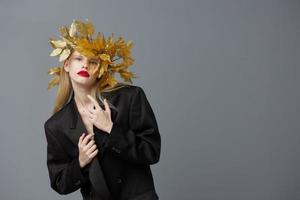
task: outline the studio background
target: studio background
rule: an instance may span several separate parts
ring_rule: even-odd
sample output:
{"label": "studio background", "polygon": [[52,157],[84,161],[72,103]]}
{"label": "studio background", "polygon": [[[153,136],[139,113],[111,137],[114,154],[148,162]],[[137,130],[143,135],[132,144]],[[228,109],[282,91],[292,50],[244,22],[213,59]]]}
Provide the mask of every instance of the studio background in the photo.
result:
{"label": "studio background", "polygon": [[47,75],[48,68],[59,65],[57,58],[48,57],[52,50],[49,43],[49,37],[59,38],[58,26],[70,25],[73,19],[83,20],[87,18],[95,24],[96,29],[107,36],[114,32],[116,37],[121,36],[126,40],[133,40],[133,56],[136,61],[131,70],[141,77],[132,81],[143,88],[155,113],[162,139],[161,157],[158,164],[151,166],[157,191],[161,200],[254,200],[300,200],[300,97],[299,93],[300,23],[300,2],[296,0],[185,0],[129,0],[78,1],[0,0],[0,60],[1,64],[0,93],[0,130],[1,134],[0,147],[1,164],[0,177],[0,200],[42,200],[64,199],[68,200],[81,198],[79,191],[62,197],[51,189],[46,164],[46,141],[43,124],[50,117],[57,88],[47,89],[47,85],[51,77]]}

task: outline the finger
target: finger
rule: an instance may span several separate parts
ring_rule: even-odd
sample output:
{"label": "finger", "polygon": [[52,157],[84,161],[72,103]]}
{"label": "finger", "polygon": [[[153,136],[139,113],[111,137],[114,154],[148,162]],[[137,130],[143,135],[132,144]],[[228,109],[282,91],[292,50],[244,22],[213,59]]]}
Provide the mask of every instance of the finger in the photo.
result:
{"label": "finger", "polygon": [[89,149],[94,145],[95,141],[93,140],[91,140],[86,146],[87,149]]}
{"label": "finger", "polygon": [[94,134],[87,134],[87,135],[83,140],[82,144],[85,145],[86,145],[89,139],[91,139],[91,136],[92,138]]}
{"label": "finger", "polygon": [[88,110],[87,115],[96,115],[96,112],[90,111],[89,112]]}
{"label": "finger", "polygon": [[84,115],[86,112],[87,111],[83,108],[82,108],[79,110],[80,114]]}
{"label": "finger", "polygon": [[95,115],[89,113],[88,116],[91,121],[95,118]]}
{"label": "finger", "polygon": [[106,111],[110,113],[110,108],[108,104],[107,99],[104,99],[105,112]]}
{"label": "finger", "polygon": [[83,114],[81,113],[83,113],[83,109],[82,108],[78,108],[79,113]]}
{"label": "finger", "polygon": [[97,150],[97,147],[98,146],[94,145],[87,151],[87,155],[91,154],[96,148]]}
{"label": "finger", "polygon": [[[88,108],[88,113],[93,114],[95,114],[95,109],[93,108]],[[93,107],[94,107],[94,106],[93,105]]]}
{"label": "finger", "polygon": [[97,148],[94,152],[89,155],[90,158],[92,158],[96,156],[98,152],[98,150]]}
{"label": "finger", "polygon": [[87,95],[87,96],[92,102],[96,108],[97,109],[103,110],[102,109],[99,105],[97,101],[90,95]]}
{"label": "finger", "polygon": [[83,151],[88,152],[88,151],[92,146],[97,145],[93,143],[95,142],[91,143],[90,144],[91,140],[87,145],[83,147]]}
{"label": "finger", "polygon": [[80,136],[79,140],[79,143],[78,143],[80,146],[85,135],[85,133],[84,133]]}

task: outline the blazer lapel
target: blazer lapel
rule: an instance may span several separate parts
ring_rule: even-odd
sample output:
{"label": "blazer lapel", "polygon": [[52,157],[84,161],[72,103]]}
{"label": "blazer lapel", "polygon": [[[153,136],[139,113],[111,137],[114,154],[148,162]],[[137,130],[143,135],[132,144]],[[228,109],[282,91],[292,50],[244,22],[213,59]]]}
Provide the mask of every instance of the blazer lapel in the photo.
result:
{"label": "blazer lapel", "polygon": [[[72,142],[75,146],[79,146],[78,145],[79,138],[84,132],[87,133],[87,131],[85,127],[76,105],[74,98],[74,91],[71,97],[71,98],[67,104],[66,113],[67,113],[66,122],[68,124],[68,128],[65,132],[67,136]],[[97,196],[101,197],[101,199],[106,200],[111,198],[111,194],[106,182],[105,179],[99,160],[98,156],[96,156],[91,162],[89,168],[89,177],[94,189],[97,194]],[[109,101],[113,100],[109,98],[112,97],[108,94],[106,94],[106,98],[108,99],[110,108],[111,109],[112,121],[114,121],[118,115],[118,111],[116,107]],[[101,101],[97,98],[99,105],[102,105]],[[97,129],[99,132],[100,130],[101,138],[105,133],[101,134],[101,130]],[[94,128],[96,128],[95,125]]]}
{"label": "blazer lapel", "polygon": [[[84,133],[87,133],[87,131],[77,107],[74,98],[74,92],[73,92],[71,97],[67,104],[66,112],[66,116],[65,119],[68,126],[68,130],[65,131],[67,136],[72,142],[75,146],[78,146],[79,137]],[[109,106],[111,111],[111,117],[113,122],[115,121],[118,115],[118,109],[111,103],[114,99],[110,94],[104,93],[104,97],[108,99]],[[93,130],[97,129],[97,131],[101,133],[100,137],[104,137],[107,133],[105,133],[101,130],[93,126]],[[104,107],[98,96],[97,100],[100,106]]]}

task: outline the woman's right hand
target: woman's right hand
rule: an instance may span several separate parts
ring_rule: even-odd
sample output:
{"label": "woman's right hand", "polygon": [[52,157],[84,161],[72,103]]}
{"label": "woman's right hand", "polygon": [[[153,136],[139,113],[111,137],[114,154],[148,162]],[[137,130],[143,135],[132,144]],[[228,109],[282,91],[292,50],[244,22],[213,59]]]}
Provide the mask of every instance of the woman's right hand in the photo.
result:
{"label": "woman's right hand", "polygon": [[87,136],[84,132],[79,139],[78,147],[79,149],[79,163],[81,168],[85,167],[85,166],[91,162],[93,158],[97,155],[98,151],[97,147],[93,138],[94,134],[87,134]]}

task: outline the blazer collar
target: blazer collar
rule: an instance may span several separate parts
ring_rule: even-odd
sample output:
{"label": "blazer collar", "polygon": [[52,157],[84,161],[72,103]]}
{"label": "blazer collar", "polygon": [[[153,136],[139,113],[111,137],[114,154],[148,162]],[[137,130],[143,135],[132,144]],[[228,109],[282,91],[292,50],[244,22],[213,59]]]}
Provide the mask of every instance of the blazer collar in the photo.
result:
{"label": "blazer collar", "polygon": [[[70,129],[76,129],[74,128],[78,127],[78,122],[82,122],[82,120],[77,107],[74,97],[74,92],[72,92],[72,94],[68,101],[67,106],[68,104],[68,112],[69,116],[67,117],[70,117],[69,126]],[[117,116],[118,112],[118,109],[110,102],[115,98],[112,98],[116,96],[115,94],[114,96],[109,93],[104,93],[101,98],[101,95],[97,95],[97,100],[100,106],[104,108],[104,106],[100,99],[107,98],[108,102],[111,112],[112,121],[114,121]]]}
{"label": "blazer collar", "polygon": [[[74,91],[66,104],[66,113],[65,118],[67,129],[65,133],[76,147],[78,144],[79,138],[83,132],[87,133],[86,129],[82,120],[75,101],[74,96]],[[106,199],[110,199],[111,194],[107,184],[105,180],[105,176],[104,175],[97,156],[92,160],[89,169],[89,176],[91,183],[94,187],[95,191],[101,198]],[[113,95],[109,93],[105,93],[103,96],[107,98],[111,112],[112,121],[116,121],[115,120],[118,114],[118,109],[114,106],[112,102],[114,102],[117,95]],[[104,133],[95,137],[96,143],[100,138],[104,137]],[[103,104],[100,100],[101,96],[97,96],[97,100],[100,106]],[[78,148],[75,149],[78,151]],[[95,125],[93,128],[95,129]],[[98,129],[101,132],[102,131]]]}
{"label": "blazer collar", "polygon": [[[65,133],[69,138],[76,147],[77,147],[79,138],[82,134],[83,133],[87,133],[87,131],[77,107],[74,97],[74,93],[72,93],[71,97],[70,97],[68,102],[66,105],[66,115],[64,116],[65,120],[65,124],[66,128]],[[114,123],[118,115],[118,109],[114,105],[118,95],[116,94],[105,93],[103,96],[105,98],[107,98],[111,112],[111,118]],[[102,130],[99,129],[94,126],[93,125],[93,130],[102,133]],[[102,102],[98,99],[102,97],[99,97],[98,95],[97,100],[100,106],[102,105]],[[103,134],[105,134],[104,131]]]}

